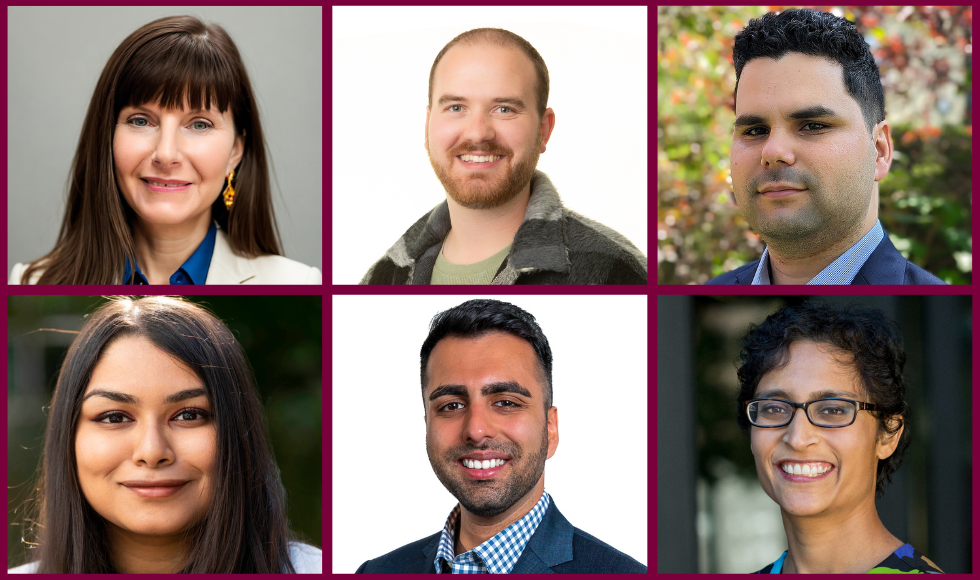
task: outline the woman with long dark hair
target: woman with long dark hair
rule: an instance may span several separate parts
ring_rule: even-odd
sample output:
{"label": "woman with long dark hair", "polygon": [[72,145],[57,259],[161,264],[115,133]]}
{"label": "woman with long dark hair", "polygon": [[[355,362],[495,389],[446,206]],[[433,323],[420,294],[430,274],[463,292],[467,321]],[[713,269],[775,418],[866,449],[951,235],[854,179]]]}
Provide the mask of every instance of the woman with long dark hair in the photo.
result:
{"label": "woman with long dark hair", "polygon": [[132,33],[113,53],[101,75],[87,111],[72,168],[66,210],[54,249],[41,259],[12,267],[11,284],[321,284],[320,270],[281,257],[281,244],[272,205],[268,162],[257,105],[245,67],[236,46],[224,29],[189,16],[161,18]]}
{"label": "woman with long dark hair", "polygon": [[286,500],[278,469],[269,447],[261,408],[242,349],[226,326],[204,309],[175,297],[112,300],[90,316],[66,354],[49,412],[36,505],[38,513],[26,521],[24,543],[30,547],[28,563],[9,571],[17,573],[321,573],[321,550],[291,539],[286,516]]}

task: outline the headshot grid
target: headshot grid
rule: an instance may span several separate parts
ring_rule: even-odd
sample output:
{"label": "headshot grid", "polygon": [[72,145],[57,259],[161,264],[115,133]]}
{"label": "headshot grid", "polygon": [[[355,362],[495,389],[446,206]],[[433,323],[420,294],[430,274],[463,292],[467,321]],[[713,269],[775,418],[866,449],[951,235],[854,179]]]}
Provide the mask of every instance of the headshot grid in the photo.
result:
{"label": "headshot grid", "polygon": [[10,295],[7,301],[7,423],[8,573],[321,573],[323,544],[322,296],[110,296]]}
{"label": "headshot grid", "polygon": [[825,295],[660,296],[657,301],[657,568],[659,573],[971,573],[974,536],[972,528],[973,448],[974,429],[972,296],[957,295]]}

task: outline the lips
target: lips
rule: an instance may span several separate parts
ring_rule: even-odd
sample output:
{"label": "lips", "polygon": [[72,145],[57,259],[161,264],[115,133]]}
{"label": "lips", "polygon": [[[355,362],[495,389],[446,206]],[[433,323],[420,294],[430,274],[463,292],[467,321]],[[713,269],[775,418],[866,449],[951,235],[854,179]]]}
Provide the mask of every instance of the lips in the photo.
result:
{"label": "lips", "polygon": [[189,480],[133,480],[120,482],[120,484],[141,497],[148,498],[160,498],[172,496],[182,490],[189,482]]}
{"label": "lips", "polygon": [[836,466],[829,462],[818,460],[804,460],[780,460],[775,463],[776,470],[785,479],[795,482],[806,482],[821,479],[836,470]]}
{"label": "lips", "polygon": [[457,463],[462,466],[465,472],[471,477],[475,479],[488,479],[493,477],[509,464],[510,458],[504,454],[496,452],[489,452],[487,453],[474,453],[468,454],[458,459]]}

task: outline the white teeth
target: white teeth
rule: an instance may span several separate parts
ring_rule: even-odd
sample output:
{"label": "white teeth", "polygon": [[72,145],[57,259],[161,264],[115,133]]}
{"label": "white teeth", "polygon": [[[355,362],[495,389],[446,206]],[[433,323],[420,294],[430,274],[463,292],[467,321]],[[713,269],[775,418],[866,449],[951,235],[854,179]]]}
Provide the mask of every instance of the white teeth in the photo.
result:
{"label": "white teeth", "polygon": [[781,467],[782,470],[788,474],[800,476],[815,477],[823,474],[830,470],[832,466],[825,464],[800,464],[796,463],[792,464],[788,463],[784,463]]}
{"label": "white teeth", "polygon": [[468,162],[482,163],[495,161],[501,158],[503,156],[497,156],[493,155],[487,156],[481,156],[465,154],[460,156],[461,160]]}
{"label": "white teeth", "polygon": [[481,461],[477,460],[463,459],[462,462],[465,467],[473,469],[487,469],[500,466],[504,464],[505,460],[500,459],[484,460]]}

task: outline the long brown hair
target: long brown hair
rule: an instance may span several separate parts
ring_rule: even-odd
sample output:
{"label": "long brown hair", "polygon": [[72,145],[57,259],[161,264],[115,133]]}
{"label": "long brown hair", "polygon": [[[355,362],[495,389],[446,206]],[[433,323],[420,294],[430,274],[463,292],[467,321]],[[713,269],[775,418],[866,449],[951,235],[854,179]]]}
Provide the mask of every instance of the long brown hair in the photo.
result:
{"label": "long brown hair", "polygon": [[111,343],[123,336],[137,336],[147,339],[195,371],[201,379],[214,411],[217,436],[213,499],[203,520],[184,534],[190,550],[181,573],[292,573],[285,495],[277,465],[269,448],[265,422],[245,357],[229,329],[205,309],[176,297],[146,297],[138,299],[116,298],[92,314],[69,349],[60,373],[49,412],[37,501],[38,517],[25,525],[25,544],[33,546],[31,560],[38,562],[38,573],[114,573],[106,521],[87,503],[78,481],[75,436],[83,395],[100,356]]}
{"label": "long brown hair", "polygon": [[234,43],[223,28],[186,15],[157,19],[134,32],[114,51],[100,77],[87,112],[72,166],[66,210],[54,250],[26,268],[21,281],[26,284],[39,271],[38,284],[120,284],[126,259],[136,264],[132,226],[133,212],[118,189],[113,162],[113,139],[116,120],[122,108],[156,102],[166,108],[209,108],[214,104],[222,113],[231,108],[237,134],[244,137],[244,155],[235,172],[236,197],[232,212],[227,210],[220,195],[212,206],[212,216],[227,234],[233,251],[248,257],[280,253],[281,244],[273,210],[266,152],[257,106],[245,67]]}

